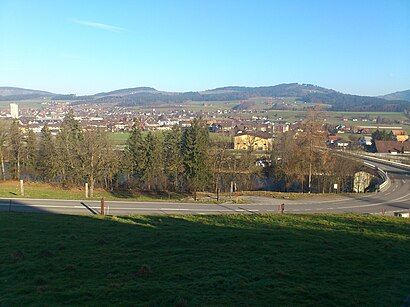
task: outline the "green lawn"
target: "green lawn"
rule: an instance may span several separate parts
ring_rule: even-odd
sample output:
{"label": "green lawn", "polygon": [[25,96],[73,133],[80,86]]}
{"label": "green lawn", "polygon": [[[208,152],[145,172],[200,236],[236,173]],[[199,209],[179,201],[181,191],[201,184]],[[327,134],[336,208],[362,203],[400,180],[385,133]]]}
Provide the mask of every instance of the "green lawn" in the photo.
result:
{"label": "green lawn", "polygon": [[[78,188],[74,187],[70,188],[65,188],[58,184],[54,184],[30,182],[26,182],[24,185],[24,196],[21,195],[19,182],[15,181],[7,181],[3,182],[0,182],[0,198],[18,198],[25,197],[23,198],[60,199],[71,199],[78,200],[85,199],[85,188]],[[140,201],[181,201],[187,197],[186,195],[175,193],[154,193],[135,191],[130,190],[110,192],[103,189],[95,189],[93,198],[88,198],[94,200],[99,200],[104,197],[107,200],[117,200]]]}
{"label": "green lawn", "polygon": [[410,293],[410,221],[403,218],[345,215],[232,215],[222,216],[141,216],[109,217],[0,213],[0,220],[0,306],[55,306],[62,305],[79,306],[343,306],[400,306]]}

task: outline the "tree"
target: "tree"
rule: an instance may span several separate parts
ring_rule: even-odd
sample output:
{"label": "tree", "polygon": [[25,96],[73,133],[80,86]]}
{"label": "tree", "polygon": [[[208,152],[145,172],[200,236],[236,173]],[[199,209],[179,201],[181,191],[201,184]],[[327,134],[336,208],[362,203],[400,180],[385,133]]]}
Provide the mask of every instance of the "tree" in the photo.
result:
{"label": "tree", "polygon": [[74,117],[73,111],[71,109],[66,115],[63,121],[60,132],[57,134],[56,143],[59,165],[59,176],[67,183],[78,183],[83,180],[84,173],[81,165],[82,157],[81,146],[83,142],[83,135],[78,122]]}
{"label": "tree", "polygon": [[21,179],[21,166],[23,150],[23,139],[21,130],[19,122],[16,120],[14,120],[10,127],[9,131],[8,138],[10,157],[10,166],[12,170],[12,177],[17,180]]}
{"label": "tree", "polygon": [[200,119],[195,118],[191,123],[190,127],[184,130],[182,138],[182,147],[184,159],[185,178],[194,192],[194,199],[197,200],[197,191],[205,188],[209,181],[210,175],[208,156],[209,138],[208,131],[204,122]]}
{"label": "tree", "polygon": [[25,173],[27,180],[31,177],[36,177],[37,165],[37,139],[35,134],[33,130],[29,129],[27,136],[25,151],[25,157],[24,161],[25,167]]}
{"label": "tree", "polygon": [[378,128],[376,131],[375,131],[371,134],[372,138],[373,141],[378,140],[394,140],[394,137],[385,130],[380,131]]}
{"label": "tree", "polygon": [[182,134],[181,130],[178,125],[174,125],[171,131],[164,133],[164,159],[165,161],[164,166],[164,170],[168,180],[171,184],[172,190],[176,191],[180,189],[184,168],[182,150]]}
{"label": "tree", "polygon": [[56,145],[52,135],[49,129],[47,123],[42,129],[38,147],[39,147],[37,160],[38,166],[38,170],[42,179],[47,181],[55,178],[58,173],[58,165],[57,161],[58,157],[57,154]]}
{"label": "tree", "polygon": [[99,129],[87,129],[83,134],[82,153],[82,161],[84,170],[84,174],[88,181],[90,185],[89,194],[92,198],[94,194],[95,181],[103,181],[105,173],[105,169],[109,163],[108,163],[111,156],[111,147],[108,138],[107,133]]}
{"label": "tree", "polygon": [[156,189],[160,181],[161,183],[161,178],[163,175],[163,167],[162,148],[163,148],[161,140],[153,134],[150,130],[144,140],[144,162],[142,178],[147,186],[149,192],[154,184]]}
{"label": "tree", "polygon": [[0,123],[0,158],[1,168],[2,178],[4,182],[6,180],[5,161],[5,157],[6,149],[5,144],[7,141],[8,137],[7,132],[8,132],[8,128],[4,122],[2,120]]}
{"label": "tree", "polygon": [[142,135],[141,130],[138,125],[138,123],[134,123],[130,134],[126,144],[124,159],[124,167],[128,173],[133,177],[138,180],[142,178],[143,169],[144,165],[144,148]]}

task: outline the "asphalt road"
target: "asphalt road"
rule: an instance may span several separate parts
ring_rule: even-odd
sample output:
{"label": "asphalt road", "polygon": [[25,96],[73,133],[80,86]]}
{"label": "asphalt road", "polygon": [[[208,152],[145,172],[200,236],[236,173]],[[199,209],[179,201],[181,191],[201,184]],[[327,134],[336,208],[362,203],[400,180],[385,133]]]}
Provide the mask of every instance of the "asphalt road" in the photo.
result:
{"label": "asphalt road", "polygon": [[[242,197],[249,200],[250,204],[210,204],[188,203],[106,201],[106,213],[112,215],[141,214],[225,214],[246,213],[250,214],[278,212],[278,205],[285,204],[285,213],[317,213],[321,212],[336,213],[352,212],[357,213],[381,213],[383,209],[387,215],[391,215],[397,211],[410,211],[410,169],[383,164],[378,162],[368,161],[372,164],[386,171],[391,179],[391,184],[389,188],[382,192],[364,194],[349,196],[340,196],[336,195],[325,197],[308,198],[300,200],[288,200],[259,197]],[[33,199],[14,199],[0,199],[0,211],[27,212],[70,214],[92,214],[100,212],[100,202],[96,201]]]}

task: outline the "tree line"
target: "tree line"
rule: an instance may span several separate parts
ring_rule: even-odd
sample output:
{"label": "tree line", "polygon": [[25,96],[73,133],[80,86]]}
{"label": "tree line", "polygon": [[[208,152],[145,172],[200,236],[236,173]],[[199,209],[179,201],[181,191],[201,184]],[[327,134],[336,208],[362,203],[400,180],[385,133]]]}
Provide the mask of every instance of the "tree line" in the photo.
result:
{"label": "tree line", "polygon": [[200,119],[194,119],[189,127],[183,129],[176,125],[171,130],[158,133],[143,133],[138,123],[134,124],[124,148],[120,150],[113,145],[108,133],[100,129],[82,128],[71,110],[65,117],[57,135],[53,136],[48,126],[44,126],[39,137],[30,129],[25,134],[16,120],[8,126],[0,126],[0,147],[1,175],[3,180],[10,179],[31,181],[54,182],[75,186],[82,186],[87,182],[90,188],[90,196],[93,197],[94,187],[100,187],[108,190],[135,189],[155,192],[162,191],[171,191],[181,193],[193,193],[195,199],[197,191],[228,192],[234,184],[240,190],[264,189],[282,191],[311,192],[333,192],[333,184],[338,182],[339,190],[350,191],[354,174],[359,166],[349,160],[333,155],[331,151],[323,150],[324,139],[320,119],[310,116],[298,131],[281,134],[275,141],[272,151],[262,153],[253,151],[251,145],[249,150],[233,151],[229,142],[210,139],[206,123]]}

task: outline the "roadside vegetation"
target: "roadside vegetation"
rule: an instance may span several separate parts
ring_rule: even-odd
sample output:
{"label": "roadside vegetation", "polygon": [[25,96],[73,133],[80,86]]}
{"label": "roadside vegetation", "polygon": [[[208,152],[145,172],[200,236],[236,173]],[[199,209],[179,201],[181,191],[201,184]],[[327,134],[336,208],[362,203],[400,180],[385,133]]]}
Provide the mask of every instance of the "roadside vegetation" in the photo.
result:
{"label": "roadside vegetation", "polygon": [[[326,133],[323,118],[314,111],[309,111],[307,117],[300,125],[299,129],[282,134],[277,137],[271,151],[254,151],[253,139],[249,138],[248,150],[232,150],[232,137],[214,133],[211,137],[205,122],[200,119],[193,119],[190,127],[184,128],[175,125],[172,130],[157,133],[143,131],[137,121],[129,134],[112,137],[105,131],[81,126],[72,112],[67,113],[59,133],[54,137],[46,124],[39,137],[31,130],[24,131],[17,121],[0,126],[0,171],[3,182],[10,180],[22,180],[26,182],[42,182],[68,189],[84,189],[87,182],[89,198],[100,197],[98,190],[103,190],[112,195],[132,195],[139,192],[151,195],[156,194],[161,198],[163,194],[191,194],[196,201],[198,192],[209,192],[219,195],[233,191],[266,190],[280,192],[334,193],[333,185],[338,184],[338,192],[352,192],[354,174],[360,169],[358,164],[346,159],[333,155],[331,151],[324,151],[319,148],[325,146]],[[120,149],[116,145],[125,140],[125,144]]]}
{"label": "roadside vegetation", "polygon": [[410,220],[402,218],[375,216],[337,215],[245,215],[213,216],[136,216],[112,217],[1,213],[0,256],[0,306],[58,305],[95,306],[109,305],[114,306],[264,306],[268,305],[289,306],[400,306],[410,293],[410,263],[407,258],[410,247]]}

